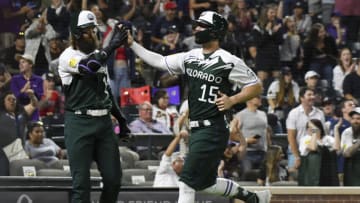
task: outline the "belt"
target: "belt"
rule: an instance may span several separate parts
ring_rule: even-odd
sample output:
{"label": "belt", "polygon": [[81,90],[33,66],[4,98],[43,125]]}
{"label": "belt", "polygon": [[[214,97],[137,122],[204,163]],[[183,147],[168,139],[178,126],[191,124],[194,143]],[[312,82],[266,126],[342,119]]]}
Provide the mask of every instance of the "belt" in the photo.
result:
{"label": "belt", "polygon": [[83,115],[98,116],[104,116],[109,114],[109,110],[107,109],[88,109],[86,110],[76,110],[74,113],[74,114],[79,115]]}
{"label": "belt", "polygon": [[200,120],[196,121],[190,121],[189,124],[190,128],[194,128],[201,127],[210,126],[213,124],[209,121],[211,120]]}

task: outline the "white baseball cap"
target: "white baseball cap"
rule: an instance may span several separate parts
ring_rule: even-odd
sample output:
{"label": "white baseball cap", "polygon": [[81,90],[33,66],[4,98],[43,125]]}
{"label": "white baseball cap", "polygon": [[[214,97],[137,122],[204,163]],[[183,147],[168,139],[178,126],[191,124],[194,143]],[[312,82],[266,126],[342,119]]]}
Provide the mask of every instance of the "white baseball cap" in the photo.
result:
{"label": "white baseball cap", "polygon": [[29,54],[24,54],[22,55],[18,55],[16,58],[17,61],[21,60],[19,59],[24,59],[31,63],[32,64],[34,64],[34,60],[35,61],[33,56]]}
{"label": "white baseball cap", "polygon": [[310,78],[315,76],[319,78],[320,76],[317,72],[310,70],[311,71],[307,71],[304,78],[306,80]]}

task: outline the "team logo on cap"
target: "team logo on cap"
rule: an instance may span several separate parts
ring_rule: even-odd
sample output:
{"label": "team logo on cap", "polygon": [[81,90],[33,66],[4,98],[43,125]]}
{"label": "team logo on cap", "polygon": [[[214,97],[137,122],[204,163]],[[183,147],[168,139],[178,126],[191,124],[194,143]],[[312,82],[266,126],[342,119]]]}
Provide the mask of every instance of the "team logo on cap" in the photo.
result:
{"label": "team logo on cap", "polygon": [[90,12],[87,16],[88,19],[90,20],[94,20],[94,17]]}

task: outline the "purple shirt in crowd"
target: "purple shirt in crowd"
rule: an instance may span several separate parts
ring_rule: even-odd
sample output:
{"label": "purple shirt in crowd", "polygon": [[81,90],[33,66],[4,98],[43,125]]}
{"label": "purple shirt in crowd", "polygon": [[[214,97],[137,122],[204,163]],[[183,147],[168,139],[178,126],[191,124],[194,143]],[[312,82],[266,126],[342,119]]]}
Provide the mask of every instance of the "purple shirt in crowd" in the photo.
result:
{"label": "purple shirt in crowd", "polygon": [[[18,103],[24,106],[30,103],[30,99],[26,93],[21,93],[21,89],[23,88],[27,81],[22,74],[17,74],[12,77],[11,82],[11,91],[13,92],[17,99]],[[32,90],[33,88],[35,95],[39,101],[40,100],[43,94],[43,79],[39,76],[38,76],[33,73],[30,79],[30,84]],[[39,114],[38,109],[33,113],[32,118],[32,120],[39,120]]]}

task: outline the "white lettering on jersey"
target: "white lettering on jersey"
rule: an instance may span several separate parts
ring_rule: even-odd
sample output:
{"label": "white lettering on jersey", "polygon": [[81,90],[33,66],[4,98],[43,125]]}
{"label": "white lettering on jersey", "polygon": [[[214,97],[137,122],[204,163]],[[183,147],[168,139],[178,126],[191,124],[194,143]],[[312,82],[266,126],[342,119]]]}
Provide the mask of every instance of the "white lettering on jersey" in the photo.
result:
{"label": "white lettering on jersey", "polygon": [[222,77],[216,77],[212,74],[205,73],[205,72],[188,68],[186,71],[188,76],[196,78],[203,80],[205,80],[209,82],[214,82],[218,84],[220,84],[222,81]]}

